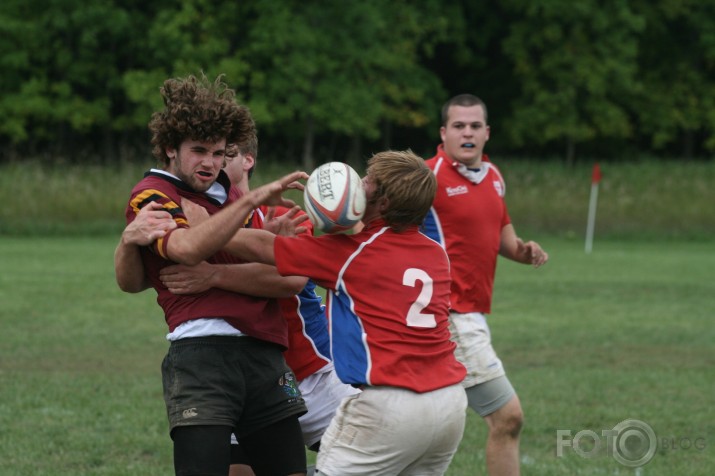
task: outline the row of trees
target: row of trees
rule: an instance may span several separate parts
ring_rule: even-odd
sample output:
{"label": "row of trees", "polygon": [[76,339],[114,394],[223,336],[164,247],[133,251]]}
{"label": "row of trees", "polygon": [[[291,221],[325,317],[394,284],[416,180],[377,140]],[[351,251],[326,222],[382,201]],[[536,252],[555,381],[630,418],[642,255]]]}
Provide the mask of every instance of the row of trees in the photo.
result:
{"label": "row of trees", "polygon": [[388,147],[413,149],[428,155],[438,141],[440,105],[453,94],[472,92],[487,101],[492,132],[490,152],[532,156],[559,155],[571,161],[578,156],[623,157],[645,154],[687,157],[709,157],[715,149],[715,0],[504,0],[497,2],[422,0],[363,0],[351,2],[332,0],[4,0],[0,6],[0,87],[0,130],[2,158],[8,160],[31,154],[114,161],[148,151],[146,125],[153,110],[162,106],[158,88],[166,78],[204,72],[211,78],[221,73],[251,109],[259,126],[262,155],[270,157],[302,157],[304,167],[312,168],[314,157],[344,159]]}

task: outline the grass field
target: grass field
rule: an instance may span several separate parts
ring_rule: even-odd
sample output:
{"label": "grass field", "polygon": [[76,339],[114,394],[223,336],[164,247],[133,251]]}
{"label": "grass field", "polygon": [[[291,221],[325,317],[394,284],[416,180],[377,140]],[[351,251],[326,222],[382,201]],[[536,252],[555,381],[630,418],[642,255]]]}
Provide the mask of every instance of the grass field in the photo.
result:
{"label": "grass field", "polygon": [[[715,246],[714,241],[596,240],[592,254],[585,255],[582,241],[545,236],[538,239],[551,255],[551,262],[539,271],[503,261],[499,265],[491,325],[495,344],[520,395],[527,418],[522,439],[522,469],[524,475],[711,475],[715,466],[715,344],[712,316],[715,312]],[[163,318],[151,292],[133,296],[120,293],[114,282],[112,259],[116,236],[66,238],[0,237],[0,299],[0,474],[8,476],[47,475],[173,475],[171,449],[161,392],[159,364],[167,347]],[[657,436],[655,457],[637,470],[620,464],[602,448],[598,450],[588,430],[599,436],[627,418],[648,423]],[[485,425],[470,413],[465,437],[447,475],[470,476],[484,473]],[[570,430],[572,436],[585,436],[571,444],[592,458],[581,457],[569,445],[557,456],[557,430]]]}

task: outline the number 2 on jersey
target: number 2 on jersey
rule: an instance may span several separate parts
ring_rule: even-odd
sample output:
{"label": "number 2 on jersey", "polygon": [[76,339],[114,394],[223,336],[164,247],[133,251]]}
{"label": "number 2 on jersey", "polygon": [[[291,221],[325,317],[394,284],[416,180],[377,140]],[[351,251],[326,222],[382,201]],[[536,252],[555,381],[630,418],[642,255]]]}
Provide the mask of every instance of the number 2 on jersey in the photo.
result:
{"label": "number 2 on jersey", "polygon": [[422,288],[417,298],[412,304],[408,312],[406,320],[407,326],[413,327],[432,328],[437,326],[434,314],[422,312],[425,307],[429,305],[433,292],[433,280],[424,270],[416,268],[409,268],[404,272],[403,279],[403,285],[415,288],[417,281],[422,282]]}

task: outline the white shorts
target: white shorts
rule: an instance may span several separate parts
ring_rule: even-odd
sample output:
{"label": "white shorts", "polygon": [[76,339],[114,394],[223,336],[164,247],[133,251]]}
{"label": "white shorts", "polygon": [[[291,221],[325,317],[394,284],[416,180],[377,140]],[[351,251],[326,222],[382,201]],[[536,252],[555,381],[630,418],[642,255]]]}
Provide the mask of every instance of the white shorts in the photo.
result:
{"label": "white shorts", "polygon": [[450,312],[449,319],[450,324],[451,340],[456,343],[455,356],[467,369],[467,374],[463,382],[465,388],[489,381],[506,374],[501,361],[492,346],[490,332],[485,316],[481,313],[469,313],[465,314]]}
{"label": "white shorts", "polygon": [[[303,397],[308,412],[299,418],[306,447],[311,447],[320,440],[333,417],[343,398],[360,393],[360,390],[342,382],[338,378],[332,363],[331,363],[299,382],[298,387]],[[231,438],[232,444],[238,444],[236,437],[232,433]]]}
{"label": "white shorts", "polygon": [[340,381],[335,371],[333,364],[331,363],[299,382],[298,386],[308,409],[307,413],[299,418],[306,447],[310,447],[319,441],[336,412],[343,398],[358,394],[360,390]]}
{"label": "white shorts", "polygon": [[467,400],[466,395],[461,385],[456,384],[440,389],[422,394],[395,387],[366,387],[361,394],[344,399],[333,420],[323,436],[316,464],[316,474],[334,476],[363,475],[440,475],[445,473],[462,439],[465,423]]}

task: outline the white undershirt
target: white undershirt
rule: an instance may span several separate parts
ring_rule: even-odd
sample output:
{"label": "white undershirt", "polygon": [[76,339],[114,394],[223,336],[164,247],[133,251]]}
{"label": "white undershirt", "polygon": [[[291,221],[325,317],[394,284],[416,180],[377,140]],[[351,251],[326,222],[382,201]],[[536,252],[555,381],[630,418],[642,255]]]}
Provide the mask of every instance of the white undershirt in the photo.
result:
{"label": "white undershirt", "polygon": [[168,341],[173,341],[185,338],[211,336],[241,336],[245,334],[232,326],[227,322],[220,318],[200,318],[190,320],[183,323],[176,327],[173,332],[168,333],[166,337]]}

